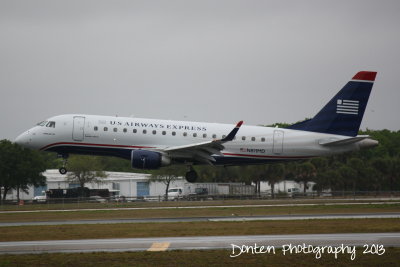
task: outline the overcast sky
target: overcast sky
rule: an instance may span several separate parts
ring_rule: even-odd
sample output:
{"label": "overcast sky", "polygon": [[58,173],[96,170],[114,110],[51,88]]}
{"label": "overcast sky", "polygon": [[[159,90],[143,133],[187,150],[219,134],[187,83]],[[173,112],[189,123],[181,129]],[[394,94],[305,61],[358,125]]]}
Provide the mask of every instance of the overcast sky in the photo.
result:
{"label": "overcast sky", "polygon": [[364,70],[379,71],[361,128],[400,130],[400,1],[370,1],[362,0],[332,1],[232,1],[205,0],[193,1],[112,1],[0,0],[0,139],[11,139],[40,121],[58,114],[76,113],[129,116],[166,119],[232,123],[242,120],[251,125],[291,122],[314,116],[357,71]]}

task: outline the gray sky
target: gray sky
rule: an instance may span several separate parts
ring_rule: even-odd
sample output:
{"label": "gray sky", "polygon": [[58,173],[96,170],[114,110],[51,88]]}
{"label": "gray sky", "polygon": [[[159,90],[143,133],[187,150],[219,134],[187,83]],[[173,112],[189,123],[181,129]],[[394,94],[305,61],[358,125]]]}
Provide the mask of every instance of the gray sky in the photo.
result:
{"label": "gray sky", "polygon": [[355,0],[343,1],[232,1],[186,1],[84,1],[0,0],[0,138],[14,139],[20,133],[40,121],[52,116],[67,113],[81,113],[167,119],[233,123],[242,120],[251,125],[298,121],[315,115],[358,70],[379,71],[361,128],[398,130],[400,125],[400,78],[400,2]]}

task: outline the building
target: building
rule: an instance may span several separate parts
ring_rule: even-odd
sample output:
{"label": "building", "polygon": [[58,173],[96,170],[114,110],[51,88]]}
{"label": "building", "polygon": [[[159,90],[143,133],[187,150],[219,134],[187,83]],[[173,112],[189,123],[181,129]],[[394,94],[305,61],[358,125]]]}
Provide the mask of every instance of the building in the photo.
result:
{"label": "building", "polygon": [[[283,180],[278,183],[275,184],[274,188],[274,192],[275,194],[284,193],[291,195],[294,193],[303,193],[304,191],[304,187],[303,183],[299,183],[295,181],[291,180]],[[271,194],[271,186],[269,182],[263,181],[260,184],[260,189],[261,193],[270,194]],[[316,183],[311,181],[307,183],[306,192],[307,193],[311,193],[316,192],[312,189]]]}
{"label": "building", "polygon": [[[150,174],[119,172],[106,172],[107,176],[101,183],[88,183],[84,185],[90,189],[107,189],[114,195],[129,197],[156,196],[161,196],[165,194],[166,185],[161,182],[149,182]],[[44,191],[51,189],[65,189],[79,187],[79,184],[70,183],[66,181],[66,175],[61,175],[58,170],[53,169],[51,170],[46,170],[43,174],[46,178],[46,185],[38,187],[30,187],[27,193],[20,191],[20,199],[29,200],[36,196],[42,195]],[[186,181],[183,177],[170,183],[170,187],[182,187]],[[10,190],[7,195],[7,200],[17,199],[17,192],[14,190]]]}
{"label": "building", "polygon": [[[107,177],[102,179],[102,183],[88,183],[84,185],[90,189],[108,189],[111,194],[117,196],[122,196],[130,198],[149,196],[156,197],[163,196],[165,193],[166,185],[161,182],[149,182],[150,174],[124,172],[106,172]],[[209,195],[255,195],[255,186],[247,186],[242,183],[187,183],[185,179],[182,177],[179,179],[171,182],[170,188],[182,188],[185,194],[194,194],[198,188],[206,188]],[[27,193],[20,191],[20,199],[29,200],[36,196],[41,196],[46,191],[52,189],[65,189],[78,187],[81,185],[74,183],[69,183],[66,179],[67,175],[61,175],[57,169],[47,170],[42,174],[46,177],[46,185],[38,187],[30,187]],[[303,192],[303,184],[288,180],[283,180],[275,185],[275,194],[284,194],[291,195]],[[271,187],[268,182],[260,182],[261,193],[267,195],[271,195]],[[16,190],[10,190],[7,194],[7,200],[13,200],[17,199],[17,194]],[[306,190],[307,193],[314,192],[313,189],[314,182],[308,182]]]}

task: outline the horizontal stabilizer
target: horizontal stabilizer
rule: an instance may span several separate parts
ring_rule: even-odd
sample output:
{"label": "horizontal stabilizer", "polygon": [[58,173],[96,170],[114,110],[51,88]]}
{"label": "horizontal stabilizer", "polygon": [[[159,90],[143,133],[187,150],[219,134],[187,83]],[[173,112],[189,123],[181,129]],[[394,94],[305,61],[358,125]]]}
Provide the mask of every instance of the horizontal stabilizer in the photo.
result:
{"label": "horizontal stabilizer", "polygon": [[336,138],[335,140],[329,139],[323,139],[319,141],[319,144],[325,146],[339,146],[352,144],[363,140],[369,138],[369,136],[367,135],[360,135],[355,137],[343,139],[337,140]]}

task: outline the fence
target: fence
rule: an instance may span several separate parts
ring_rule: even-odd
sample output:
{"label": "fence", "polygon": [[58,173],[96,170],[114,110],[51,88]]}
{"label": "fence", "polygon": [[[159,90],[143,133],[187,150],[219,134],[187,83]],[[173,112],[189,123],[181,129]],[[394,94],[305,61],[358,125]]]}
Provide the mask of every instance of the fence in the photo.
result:
{"label": "fence", "polygon": [[[16,199],[8,200],[3,201],[0,206],[0,210],[15,209],[23,209],[26,207],[34,205],[41,209],[45,209],[51,207],[52,209],[79,208],[95,208],[108,207],[131,206],[137,206],[138,203],[153,202],[165,202],[165,195],[159,195],[157,196],[133,197],[107,197],[94,196],[87,198],[52,198],[38,201],[28,200],[17,201]],[[275,199],[279,199],[283,200],[288,199],[358,199],[393,199],[400,198],[400,191],[332,191],[330,192],[306,192],[305,194],[302,192],[296,192],[292,194],[284,193],[280,192],[275,194]],[[168,200],[181,201],[208,201],[241,200],[272,200],[272,195],[266,192],[259,194],[223,194],[213,195],[209,194],[205,195],[199,195],[191,194],[178,199],[170,199]]]}

